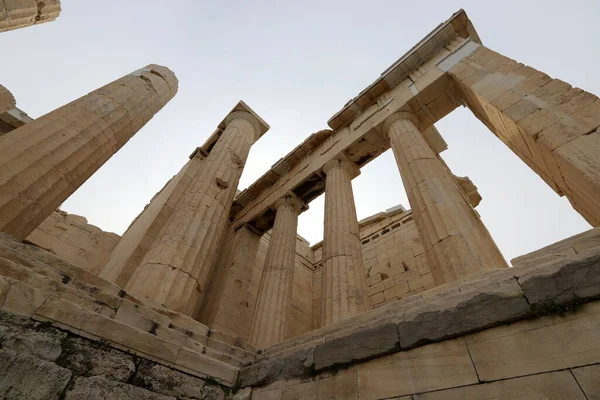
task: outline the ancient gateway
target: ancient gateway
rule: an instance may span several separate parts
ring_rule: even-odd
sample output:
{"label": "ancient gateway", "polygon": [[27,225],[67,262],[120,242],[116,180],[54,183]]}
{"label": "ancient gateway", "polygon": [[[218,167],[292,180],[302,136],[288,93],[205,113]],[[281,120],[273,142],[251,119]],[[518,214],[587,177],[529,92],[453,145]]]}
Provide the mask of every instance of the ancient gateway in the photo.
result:
{"label": "ancient gateway", "polygon": [[[34,120],[18,109],[8,88],[0,88],[0,397],[35,399],[386,399],[421,400],[464,399],[600,399],[600,100],[594,95],[486,48],[462,9],[432,31],[328,120],[329,128],[312,134],[244,191],[237,187],[251,147],[270,126],[243,100],[233,107],[202,146],[195,147],[179,172],[151,200],[122,236],[105,232],[57,208],[177,94],[178,80],[168,68],[150,64]],[[469,178],[455,176],[439,155],[448,147],[433,124],[459,106],[468,107],[486,127],[595,228],[513,260],[510,268],[475,210],[482,198]],[[358,222],[351,182],[370,161],[391,148],[410,203],[410,210],[398,206]],[[0,30],[20,28],[58,17],[59,1],[22,0],[0,2]],[[317,196],[325,194],[324,240],[311,247],[297,233],[298,217]]]}

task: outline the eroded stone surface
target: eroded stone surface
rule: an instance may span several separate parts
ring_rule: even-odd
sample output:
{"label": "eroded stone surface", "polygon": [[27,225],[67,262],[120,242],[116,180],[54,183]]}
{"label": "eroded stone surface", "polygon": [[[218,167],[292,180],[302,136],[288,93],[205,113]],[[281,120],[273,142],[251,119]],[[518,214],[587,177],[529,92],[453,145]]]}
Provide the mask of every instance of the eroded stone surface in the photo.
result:
{"label": "eroded stone surface", "polygon": [[101,376],[106,378],[125,382],[128,381],[135,371],[135,365],[132,357],[123,352],[112,349],[110,347],[98,345],[88,340],[75,337],[71,337],[63,343],[64,353],[59,361],[60,365],[73,371],[78,375],[89,376]]}
{"label": "eroded stone surface", "polygon": [[121,382],[109,380],[102,377],[80,377],[74,379],[74,385],[66,392],[65,400],[76,400],[85,399],[94,400],[125,399],[148,400],[175,400],[176,398],[172,396],[167,396],[155,393],[142,388],[126,384]]}
{"label": "eroded stone surface", "polygon": [[515,278],[504,279],[476,284],[467,284],[464,291],[448,295],[442,294],[435,296],[407,311],[404,316],[404,321],[398,323],[398,329],[402,349],[431,341],[436,341],[523,318],[530,314],[530,307]]}
{"label": "eroded stone surface", "polygon": [[133,383],[138,386],[146,388],[154,392],[176,397],[180,399],[190,400],[194,399],[219,400],[224,398],[224,393],[220,387],[212,385],[208,385],[202,380],[157,364],[141,361]]}
{"label": "eroded stone surface", "polygon": [[0,395],[4,398],[23,398],[37,400],[58,399],[67,385],[72,374],[68,369],[62,368],[51,362],[28,355],[2,349],[0,352]]}
{"label": "eroded stone surface", "polygon": [[338,365],[348,364],[354,361],[367,359],[387,354],[399,350],[399,345],[398,332],[395,324],[386,324],[381,326],[364,330],[360,330],[352,334],[317,345],[314,351],[315,365],[315,369],[318,370]]}

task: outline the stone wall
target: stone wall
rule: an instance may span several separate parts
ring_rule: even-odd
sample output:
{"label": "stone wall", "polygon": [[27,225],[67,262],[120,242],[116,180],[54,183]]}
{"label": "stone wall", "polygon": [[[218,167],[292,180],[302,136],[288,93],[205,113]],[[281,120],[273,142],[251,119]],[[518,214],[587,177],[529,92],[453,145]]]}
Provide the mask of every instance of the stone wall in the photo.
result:
{"label": "stone wall", "polygon": [[129,398],[152,400],[183,399],[224,399],[226,393],[220,386],[208,383],[201,379],[172,369],[154,362],[69,333],[12,313],[0,311],[0,398],[51,399],[84,399]]}
{"label": "stone wall", "polygon": [[70,263],[96,274],[100,271],[114,248],[120,240],[120,236],[114,233],[103,231],[99,228],[88,223],[86,218],[73,214],[69,214],[60,210],[55,211],[27,237],[26,241],[55,254]]}
{"label": "stone wall", "polygon": [[341,322],[281,343],[263,351],[255,362],[243,368],[239,374],[238,387],[253,387],[252,400],[310,398],[432,400],[445,399],[550,400],[568,399],[587,400],[600,396],[600,247],[588,243],[587,249],[576,255],[545,259],[512,268],[487,271],[414,295]]}

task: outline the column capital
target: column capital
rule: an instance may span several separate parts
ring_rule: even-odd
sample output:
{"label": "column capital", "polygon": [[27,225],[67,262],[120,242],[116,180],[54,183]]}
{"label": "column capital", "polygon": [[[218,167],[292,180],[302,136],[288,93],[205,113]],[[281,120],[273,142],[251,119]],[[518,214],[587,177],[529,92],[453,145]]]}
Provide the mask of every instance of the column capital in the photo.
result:
{"label": "column capital", "polygon": [[240,119],[244,120],[248,122],[252,125],[254,132],[254,139],[255,141],[259,139],[261,135],[261,128],[259,120],[255,116],[248,112],[244,111],[232,111],[225,119],[225,128],[232,122],[235,120]]}
{"label": "column capital", "polygon": [[289,193],[284,196],[275,202],[274,205],[276,211],[280,206],[287,205],[292,205],[294,209],[298,212],[303,209],[308,209],[308,205],[304,203],[301,199],[292,193]]}
{"label": "column capital", "polygon": [[327,175],[329,171],[333,168],[342,168],[349,172],[352,179],[360,175],[360,170],[355,164],[344,157],[337,157],[325,163],[322,169],[325,174]]}
{"label": "column capital", "polygon": [[390,127],[394,122],[401,120],[408,120],[412,122],[418,130],[419,128],[419,121],[417,116],[413,113],[409,111],[398,111],[387,117],[382,124],[382,131],[386,138]]}

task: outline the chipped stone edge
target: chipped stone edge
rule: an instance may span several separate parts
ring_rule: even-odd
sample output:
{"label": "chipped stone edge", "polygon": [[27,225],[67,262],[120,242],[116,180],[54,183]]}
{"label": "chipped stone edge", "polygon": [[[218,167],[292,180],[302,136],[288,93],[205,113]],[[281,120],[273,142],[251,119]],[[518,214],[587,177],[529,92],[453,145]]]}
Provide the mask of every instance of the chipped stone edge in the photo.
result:
{"label": "chipped stone edge", "polygon": [[[465,283],[456,287],[451,287],[431,297],[421,299],[410,304],[410,308],[400,307],[392,320],[397,325],[399,345],[392,351],[384,351],[376,348],[371,351],[366,345],[361,348],[362,358],[352,354],[344,360],[338,358],[335,363],[317,368],[315,364],[315,353],[335,341],[345,340],[361,344],[361,337],[373,329],[373,324],[342,336],[338,336],[325,342],[311,342],[301,349],[283,356],[274,355],[269,358],[260,359],[240,370],[236,387],[240,388],[261,386],[285,379],[307,378],[328,370],[338,368],[388,354],[465,335],[504,324],[549,314],[575,310],[580,305],[600,298],[600,248],[595,248],[575,256],[548,263],[533,264],[526,267],[517,267],[493,272],[477,281]],[[449,331],[436,329],[423,332],[419,338],[408,340],[402,338],[406,333],[406,324],[431,324],[432,320],[438,319],[442,313],[447,320],[458,321]],[[513,309],[503,313],[487,314],[485,319],[470,318],[483,311],[480,306],[482,299],[492,306],[518,303]],[[508,292],[496,291],[492,288],[498,281],[509,282],[513,290]],[[448,301],[453,306],[436,308],[430,304],[436,298]],[[418,313],[409,321],[405,320],[408,313],[421,308],[424,312]],[[379,318],[381,325],[390,324],[390,316],[386,314]],[[492,290],[488,291],[475,290],[479,287]]]}

